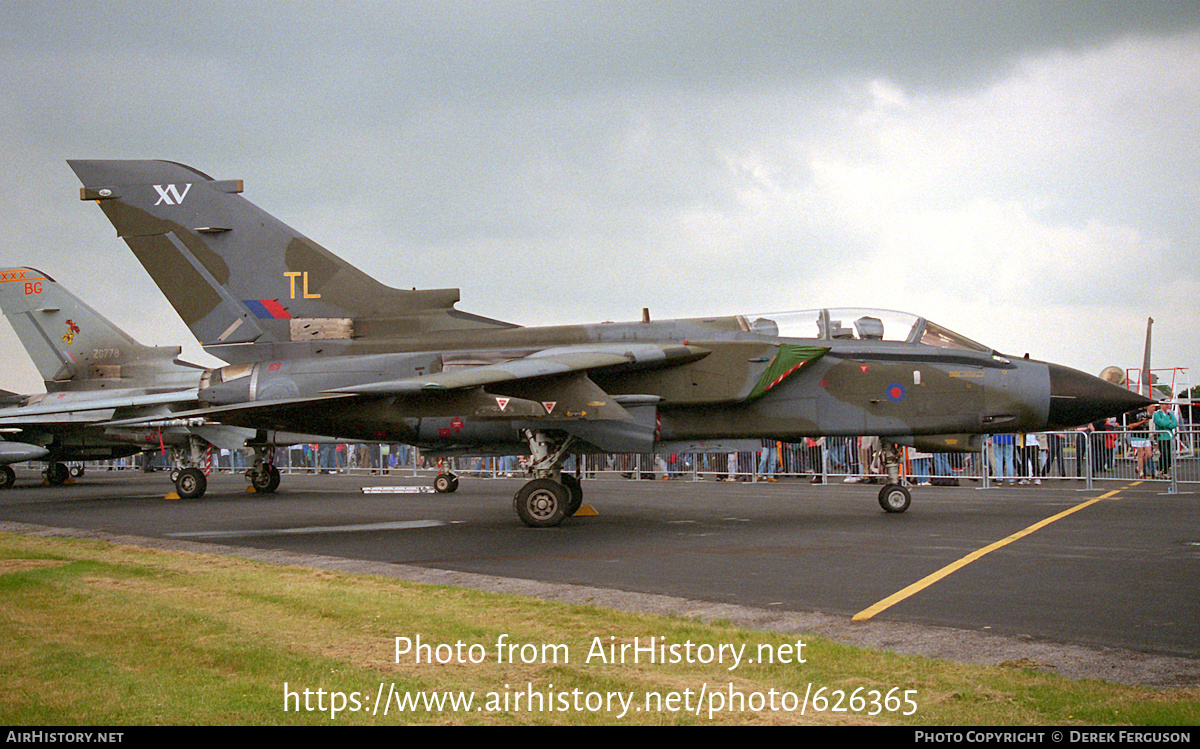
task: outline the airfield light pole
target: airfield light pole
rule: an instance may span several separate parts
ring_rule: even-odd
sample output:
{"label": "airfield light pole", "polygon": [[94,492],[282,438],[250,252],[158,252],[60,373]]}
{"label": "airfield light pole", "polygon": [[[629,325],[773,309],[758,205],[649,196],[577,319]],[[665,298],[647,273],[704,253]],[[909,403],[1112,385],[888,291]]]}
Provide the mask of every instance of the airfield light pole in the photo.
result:
{"label": "airfield light pole", "polygon": [[981,467],[982,485],[980,488],[985,490],[991,488],[990,480],[991,472],[991,463],[990,459],[991,455],[990,447],[991,443],[991,435],[984,434],[980,451],[981,461]]}
{"label": "airfield light pole", "polygon": [[1150,359],[1151,345],[1151,330],[1154,321],[1152,317],[1148,317],[1145,344],[1143,364],[1141,376],[1141,388],[1143,392],[1141,394],[1148,398],[1153,398],[1151,379],[1151,363]]}

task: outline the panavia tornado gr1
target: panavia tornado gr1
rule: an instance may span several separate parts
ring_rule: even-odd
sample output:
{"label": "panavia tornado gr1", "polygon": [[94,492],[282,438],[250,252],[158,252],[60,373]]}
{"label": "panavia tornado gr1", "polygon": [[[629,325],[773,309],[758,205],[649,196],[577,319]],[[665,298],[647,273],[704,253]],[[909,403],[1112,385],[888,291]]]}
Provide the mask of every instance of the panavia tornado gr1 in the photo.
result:
{"label": "panavia tornado gr1", "polygon": [[[49,485],[60,485],[82,472],[82,466],[69,468],[66,462],[105,459],[162,451],[189,465],[174,479],[183,496],[206,478],[199,466],[210,462],[212,448],[242,449],[248,438],[257,437],[274,444],[326,441],[330,438],[288,433],[265,434],[239,427],[173,418],[173,410],[197,406],[197,387],[206,368],[180,360],[181,347],[145,347],[42,271],[28,267],[0,269],[0,308],[43,379],[46,392],[22,395],[0,390],[0,489],[12,486],[16,478],[10,463],[41,460],[48,463],[43,476]],[[130,426],[114,425],[114,420],[133,420]]]}
{"label": "panavia tornado gr1", "polygon": [[[286,430],[404,443],[446,453],[497,454],[530,453],[533,477],[514,496],[515,512],[529,526],[555,526],[574,513],[583,499],[579,481],[561,470],[569,453],[685,451],[703,441],[711,449],[728,441],[767,438],[787,441],[818,435],[880,435],[885,441],[963,449],[973,435],[1066,428],[1132,409],[1146,400],[1090,375],[1054,364],[1005,355],[916,315],[863,309],[832,309],[641,322],[525,327],[460,311],[458,289],[404,290],[384,285],[245,200],[241,180],[215,180],[194,168],[166,161],[69,161],[82,183],[81,199],[96,202],[206,350],[231,365],[206,371],[198,383],[199,406],[176,414],[262,430]],[[878,501],[887,512],[904,512],[911,502],[907,489],[898,483],[894,458]],[[271,472],[265,450],[256,448],[252,477]],[[458,480],[448,473],[434,480],[438,490],[453,491]]]}

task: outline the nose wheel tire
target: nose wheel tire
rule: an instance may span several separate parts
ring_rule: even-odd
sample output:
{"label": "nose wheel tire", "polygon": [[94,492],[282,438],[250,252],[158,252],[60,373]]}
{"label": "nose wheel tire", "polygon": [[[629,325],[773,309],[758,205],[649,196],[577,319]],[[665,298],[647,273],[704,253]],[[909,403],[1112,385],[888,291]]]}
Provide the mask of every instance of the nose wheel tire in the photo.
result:
{"label": "nose wheel tire", "polygon": [[565,486],[551,479],[536,479],[524,484],[514,497],[514,509],[521,520],[526,526],[538,528],[558,526],[566,516],[572,496]]}
{"label": "nose wheel tire", "polygon": [[878,496],[878,500],[882,509],[890,513],[903,513],[908,509],[911,503],[911,495],[907,488],[898,484],[889,484],[881,489]]}

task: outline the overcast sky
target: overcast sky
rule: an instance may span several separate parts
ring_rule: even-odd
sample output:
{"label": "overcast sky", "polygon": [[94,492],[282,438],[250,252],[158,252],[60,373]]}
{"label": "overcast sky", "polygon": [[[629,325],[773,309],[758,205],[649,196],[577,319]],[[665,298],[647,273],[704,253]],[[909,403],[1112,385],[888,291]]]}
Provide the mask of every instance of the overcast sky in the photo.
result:
{"label": "overcast sky", "polygon": [[[0,4],[0,226],[4,266],[30,265],[50,274],[145,344],[186,344],[193,360],[209,362],[95,204],[82,203],[67,158],[159,158],[183,162],[220,179],[244,179],[247,198],[391,286],[462,288],[462,310],[525,324],[638,319],[644,306],[657,318],[843,306],[909,310],[1002,351],[1066,364],[1096,374],[1105,366],[1139,367],[1147,317],[1154,316],[1155,367],[1189,366],[1194,385],[1200,373],[1200,9],[1196,2],[594,2],[56,2]],[[29,392],[43,389],[6,323],[0,323],[0,388]]]}

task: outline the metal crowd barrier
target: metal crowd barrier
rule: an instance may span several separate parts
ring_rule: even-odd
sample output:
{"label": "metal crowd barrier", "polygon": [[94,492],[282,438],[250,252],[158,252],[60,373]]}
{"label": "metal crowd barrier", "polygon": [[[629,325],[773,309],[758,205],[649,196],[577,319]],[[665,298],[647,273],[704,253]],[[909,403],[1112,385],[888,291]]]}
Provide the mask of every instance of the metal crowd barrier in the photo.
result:
{"label": "metal crowd barrier", "polygon": [[[1200,428],[1185,424],[1168,443],[1145,430],[1073,431],[1015,436],[1012,448],[985,442],[982,450],[972,453],[926,453],[905,447],[901,473],[910,484],[950,484],[971,481],[987,486],[1081,480],[1090,489],[1098,482],[1140,480],[1165,483],[1200,483]],[[861,449],[859,437],[826,437],[794,443],[766,441],[759,451],[652,454],[612,454],[572,456],[564,469],[587,478],[752,482],[787,479],[818,483],[884,481],[881,456]],[[486,478],[524,477],[524,456],[430,458],[411,446],[368,443],[339,445],[298,445],[274,450],[275,465],[284,473],[335,473],[431,477],[442,470]],[[214,451],[213,470],[240,472],[248,465],[242,451]],[[100,467],[134,467],[134,460],[95,462]],[[763,450],[775,451],[775,471],[763,463]]]}

